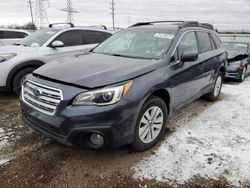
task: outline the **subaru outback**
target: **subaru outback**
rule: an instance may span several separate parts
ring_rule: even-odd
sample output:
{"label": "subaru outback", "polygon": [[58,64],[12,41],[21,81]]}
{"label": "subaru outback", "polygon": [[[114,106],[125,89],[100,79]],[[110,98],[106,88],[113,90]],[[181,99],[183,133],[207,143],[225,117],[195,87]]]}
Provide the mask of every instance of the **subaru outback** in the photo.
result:
{"label": "subaru outback", "polygon": [[129,145],[138,152],[151,148],[159,139],[163,133],[168,116],[169,117],[189,103],[201,97],[214,101],[219,97],[227,63],[227,54],[217,34],[213,29],[212,25],[191,21],[187,22],[182,21],[176,22],[160,21],[139,23],[117,33],[86,54],[84,53],[49,63],[30,74],[22,81],[22,88],[21,99],[23,120],[31,127],[56,140],[61,143],[71,146],[86,147],[97,149],[107,146],[118,147],[125,145]]}

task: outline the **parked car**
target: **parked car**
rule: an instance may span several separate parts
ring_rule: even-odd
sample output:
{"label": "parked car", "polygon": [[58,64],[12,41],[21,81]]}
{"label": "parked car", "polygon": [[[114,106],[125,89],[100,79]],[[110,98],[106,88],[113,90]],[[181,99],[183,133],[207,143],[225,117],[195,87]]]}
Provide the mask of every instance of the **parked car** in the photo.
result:
{"label": "parked car", "polygon": [[248,69],[250,62],[250,42],[246,42],[246,39],[242,40],[243,39],[239,40],[233,40],[235,41],[229,40],[224,40],[224,42],[223,42],[228,52],[229,56],[229,65],[227,69],[226,79],[227,78],[231,78],[235,79],[240,82],[242,82],[249,73],[249,69]]}
{"label": "parked car", "polygon": [[0,47],[0,91],[13,91],[19,94],[21,87],[21,81],[24,76],[41,66],[48,62],[57,58],[61,58],[65,56],[69,56],[81,52],[87,51],[106,39],[112,35],[112,32],[107,30],[84,27],[76,27],[72,24],[69,25],[72,27],[52,27],[53,25],[51,23],[50,28],[38,31],[27,37],[18,44],[9,46]]}
{"label": "parked car", "polygon": [[238,51],[232,50],[227,50],[228,54],[228,59],[229,65],[226,70],[226,78],[231,78],[235,79],[240,82],[244,81],[246,76],[249,75],[250,71],[249,69],[250,67],[249,55],[246,53]]}
{"label": "parked car", "polygon": [[95,148],[101,148],[107,146],[117,147],[128,144],[135,150],[141,151],[151,148],[161,136],[164,130],[167,118],[187,104],[201,97],[214,101],[219,97],[227,63],[227,54],[218,36],[211,25],[197,22],[166,22],[148,22],[136,24],[115,34],[85,55],[81,54],[64,59],[59,59],[53,63],[49,63],[30,74],[23,80],[22,85],[21,103],[23,120],[31,127],[56,140],[67,145]]}
{"label": "parked car", "polygon": [[0,29],[0,46],[9,45],[11,44],[20,42],[20,40],[21,40],[31,34],[30,33],[30,32],[22,30],[8,29]]}

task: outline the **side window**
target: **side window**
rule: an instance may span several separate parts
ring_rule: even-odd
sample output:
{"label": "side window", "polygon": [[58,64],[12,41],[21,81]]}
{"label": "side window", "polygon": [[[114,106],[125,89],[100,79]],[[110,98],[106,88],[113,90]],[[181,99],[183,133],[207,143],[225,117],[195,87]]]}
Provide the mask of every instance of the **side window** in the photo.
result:
{"label": "side window", "polygon": [[113,35],[110,33],[108,33],[104,32],[105,38],[105,40],[111,36]]}
{"label": "side window", "polygon": [[216,48],[217,49],[222,47],[222,43],[218,37],[214,34],[211,34],[212,37],[215,44]]}
{"label": "side window", "polygon": [[70,31],[67,31],[59,35],[59,36],[53,41],[58,40],[64,43],[64,47],[75,46],[79,45],[83,45],[83,39],[82,34],[80,30],[74,30]]}
{"label": "side window", "polygon": [[209,36],[212,47],[213,50],[217,49],[217,48],[213,39],[211,35],[209,33]]}
{"label": "side window", "polygon": [[199,45],[200,53],[204,53],[212,50],[212,46],[211,43],[209,36],[207,32],[197,32],[198,41]]}
{"label": "side window", "polygon": [[29,35],[25,34],[27,33],[22,32],[18,32],[18,38],[24,38]]}
{"label": "side window", "polygon": [[171,62],[175,62],[179,60],[180,60],[180,58],[183,52],[186,51],[198,53],[198,48],[196,36],[194,32],[189,32],[185,34],[181,39],[171,59]]}
{"label": "side window", "polygon": [[3,39],[3,31],[0,31],[0,39]]}
{"label": "side window", "polygon": [[86,36],[86,40],[87,44],[94,44],[103,42],[106,38],[104,33],[102,32],[89,30],[85,30]]}
{"label": "side window", "polygon": [[8,31],[3,31],[3,38],[8,39],[19,38],[18,33],[20,32]]}

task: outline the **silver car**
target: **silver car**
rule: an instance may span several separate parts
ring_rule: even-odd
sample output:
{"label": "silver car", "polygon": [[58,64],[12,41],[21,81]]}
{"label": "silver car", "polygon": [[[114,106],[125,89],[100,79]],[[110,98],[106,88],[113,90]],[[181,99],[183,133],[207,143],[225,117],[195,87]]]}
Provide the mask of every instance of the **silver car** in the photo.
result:
{"label": "silver car", "polygon": [[30,32],[22,30],[8,29],[0,29],[0,46],[9,45],[11,44],[20,42],[20,40],[21,40],[31,34],[30,33]]}
{"label": "silver car", "polygon": [[20,84],[23,77],[46,63],[58,58],[62,58],[66,56],[69,56],[85,52],[93,48],[99,43],[103,41],[112,35],[112,31],[102,29],[98,29],[90,27],[74,27],[72,24],[71,27],[63,28],[59,27],[50,27],[47,29],[41,30],[34,33],[24,39],[18,44],[0,47],[0,91],[13,91],[18,94],[20,90]]}

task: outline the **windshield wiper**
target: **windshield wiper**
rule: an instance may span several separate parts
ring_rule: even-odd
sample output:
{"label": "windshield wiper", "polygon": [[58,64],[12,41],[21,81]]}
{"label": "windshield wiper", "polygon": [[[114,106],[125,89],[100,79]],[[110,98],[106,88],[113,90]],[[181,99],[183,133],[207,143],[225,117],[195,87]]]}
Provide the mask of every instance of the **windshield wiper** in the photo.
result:
{"label": "windshield wiper", "polygon": [[91,53],[96,53],[106,55],[108,55],[120,57],[132,58],[137,59],[142,59],[153,60],[157,60],[154,58],[150,58],[138,56],[132,56],[119,54],[105,53],[92,51]]}
{"label": "windshield wiper", "polygon": [[138,56],[133,56],[118,54],[107,54],[109,55],[121,57],[124,57],[138,59],[147,59],[150,60],[155,58],[150,58]]}

